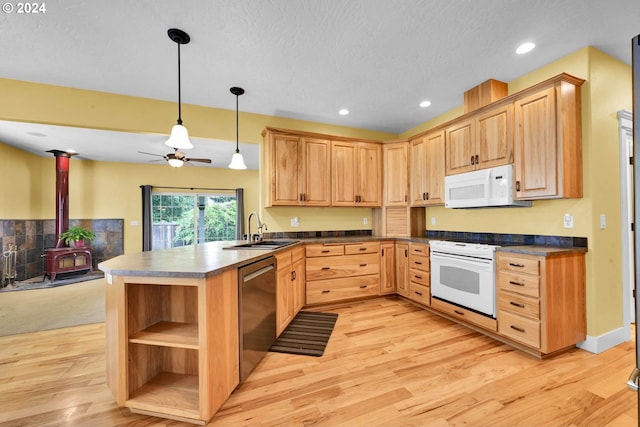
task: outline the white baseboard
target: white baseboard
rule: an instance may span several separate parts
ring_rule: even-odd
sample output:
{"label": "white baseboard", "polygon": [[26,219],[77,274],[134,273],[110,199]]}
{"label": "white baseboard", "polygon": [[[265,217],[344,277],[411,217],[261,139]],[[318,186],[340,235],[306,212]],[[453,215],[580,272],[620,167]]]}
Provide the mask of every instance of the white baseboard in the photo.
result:
{"label": "white baseboard", "polygon": [[577,347],[596,354],[603,352],[621,343],[630,341],[630,327],[620,327],[622,328],[615,329],[597,337],[588,335],[586,340],[576,344]]}

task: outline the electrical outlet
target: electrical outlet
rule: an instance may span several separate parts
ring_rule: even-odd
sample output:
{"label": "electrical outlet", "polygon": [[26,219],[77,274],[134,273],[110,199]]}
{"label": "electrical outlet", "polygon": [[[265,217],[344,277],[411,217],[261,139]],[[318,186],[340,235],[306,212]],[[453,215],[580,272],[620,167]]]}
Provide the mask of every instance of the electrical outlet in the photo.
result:
{"label": "electrical outlet", "polygon": [[564,228],[573,228],[574,226],[574,219],[571,213],[566,213],[563,218],[564,222]]}
{"label": "electrical outlet", "polygon": [[369,218],[365,217],[363,219],[363,224],[366,225],[368,224],[368,219]]}
{"label": "electrical outlet", "polygon": [[139,225],[138,221],[134,220],[132,220],[131,222],[130,220],[130,225],[133,226],[137,226]]}
{"label": "electrical outlet", "polygon": [[292,219],[291,217],[290,223],[292,227],[298,227],[299,225],[299,218],[297,217],[293,217]]}
{"label": "electrical outlet", "polygon": [[431,225],[436,225],[436,219],[435,217],[431,217]]}

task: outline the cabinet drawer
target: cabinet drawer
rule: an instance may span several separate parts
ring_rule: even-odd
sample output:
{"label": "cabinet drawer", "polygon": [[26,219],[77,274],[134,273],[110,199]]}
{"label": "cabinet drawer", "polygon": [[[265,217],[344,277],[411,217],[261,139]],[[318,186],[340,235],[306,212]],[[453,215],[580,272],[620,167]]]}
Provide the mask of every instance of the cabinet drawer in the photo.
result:
{"label": "cabinet drawer", "polygon": [[504,270],[518,272],[535,275],[538,275],[540,271],[539,267],[540,261],[536,258],[527,258],[500,254],[498,257],[498,270]]}
{"label": "cabinet drawer", "polygon": [[424,305],[429,306],[430,304],[430,287],[414,282],[409,282],[409,291],[408,298]]}
{"label": "cabinet drawer", "polygon": [[328,257],[306,258],[306,277],[307,281],[317,280],[373,274],[379,274],[380,270],[380,256],[375,252],[374,254],[356,255],[347,255],[336,257]]}
{"label": "cabinet drawer", "polygon": [[498,331],[500,334],[520,342],[526,345],[538,348],[540,347],[540,324],[538,321],[519,316],[499,309],[498,318]]}
{"label": "cabinet drawer", "polygon": [[374,253],[378,253],[380,248],[379,242],[367,242],[369,243],[346,244],[344,246],[344,253],[349,255],[350,254]]}
{"label": "cabinet drawer", "polygon": [[501,290],[505,290],[535,297],[539,297],[539,276],[531,276],[505,271],[498,271],[498,288]]}
{"label": "cabinet drawer", "polygon": [[378,275],[363,276],[350,278],[343,278],[327,280],[320,280],[311,282],[307,282],[306,293],[306,300],[307,304],[314,304],[331,302],[378,295],[379,287],[379,279]]}
{"label": "cabinet drawer", "polygon": [[301,245],[291,250],[291,257],[293,262],[294,262],[305,257],[305,249],[304,245]]}
{"label": "cabinet drawer", "polygon": [[338,255],[344,255],[344,245],[340,244],[338,245],[307,245],[305,248],[306,257],[322,257]]}
{"label": "cabinet drawer", "polygon": [[430,286],[430,274],[427,272],[416,270],[412,268],[409,272],[409,278],[410,282],[414,282],[420,284],[424,286]]}
{"label": "cabinet drawer", "polygon": [[498,306],[499,310],[509,311],[509,312],[539,320],[540,316],[539,301],[537,298],[531,298],[508,292],[500,291],[498,297]]}
{"label": "cabinet drawer", "polygon": [[428,256],[419,255],[412,252],[410,252],[409,257],[409,268],[419,270],[425,272],[430,272],[430,260]]}
{"label": "cabinet drawer", "polygon": [[429,245],[427,244],[416,243],[410,242],[409,247],[410,245],[409,250],[410,254],[414,254],[426,256],[428,257],[429,255]]}
{"label": "cabinet drawer", "polygon": [[462,320],[466,322],[474,324],[488,330],[497,331],[497,321],[492,318],[484,316],[474,312],[443,301],[435,298],[432,298],[431,307],[448,315],[453,318]]}

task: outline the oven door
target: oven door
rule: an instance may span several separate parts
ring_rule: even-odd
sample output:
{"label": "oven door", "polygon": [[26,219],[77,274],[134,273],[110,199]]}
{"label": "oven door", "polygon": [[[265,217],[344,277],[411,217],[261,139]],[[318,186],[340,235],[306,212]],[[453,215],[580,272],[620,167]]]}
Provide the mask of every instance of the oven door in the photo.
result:
{"label": "oven door", "polygon": [[431,290],[432,296],[479,312],[495,318],[495,262],[491,259],[483,259],[459,255],[436,252],[432,251],[430,256],[431,266]]}

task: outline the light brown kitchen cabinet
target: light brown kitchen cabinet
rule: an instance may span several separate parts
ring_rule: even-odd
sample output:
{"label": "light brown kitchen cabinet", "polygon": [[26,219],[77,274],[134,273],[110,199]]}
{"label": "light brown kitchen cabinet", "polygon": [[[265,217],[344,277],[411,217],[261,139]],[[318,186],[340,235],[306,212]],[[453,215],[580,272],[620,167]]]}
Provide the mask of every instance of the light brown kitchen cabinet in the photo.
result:
{"label": "light brown kitchen cabinet", "polygon": [[409,293],[409,254],[408,256],[409,247],[408,243],[403,243],[397,242],[395,245],[396,273],[396,292],[400,295],[407,297]]}
{"label": "light brown kitchen cabinet", "polygon": [[423,305],[427,306],[431,305],[430,280],[429,244],[411,242],[409,245],[409,269],[408,298]]}
{"label": "light brown kitchen cabinet", "polygon": [[310,305],[356,299],[365,297],[378,296],[380,284],[380,243],[376,241],[340,244],[316,244],[306,245],[306,303]]}
{"label": "light brown kitchen cabinet", "polygon": [[439,205],[444,204],[445,149],[445,135],[444,130],[436,130],[410,140],[410,184],[411,206],[420,206]]}
{"label": "light brown kitchen cabinet", "polygon": [[276,332],[279,336],[289,324],[305,304],[305,276],[304,253],[304,247],[300,246],[277,254],[275,255],[277,267],[276,276]]}
{"label": "light brown kitchen cabinet", "polygon": [[107,384],[119,405],[129,407],[132,412],[185,421],[197,424],[205,424],[209,421],[239,383],[238,272],[234,269],[206,278],[156,277],[150,276],[110,276],[105,287],[105,303],[107,307],[105,319]]}
{"label": "light brown kitchen cabinet", "polygon": [[396,269],[395,265],[396,261],[395,256],[395,244],[392,242],[380,242],[380,289],[379,294],[384,295],[391,294],[396,292]]}
{"label": "light brown kitchen cabinet", "polygon": [[271,131],[267,129],[263,132],[265,152],[264,179],[268,206],[313,206],[326,207],[331,205],[331,192],[330,169],[331,160],[330,147],[330,141],[321,138]]}
{"label": "light brown kitchen cabinet", "polygon": [[449,175],[513,163],[513,104],[507,103],[484,109],[463,119],[455,121],[446,128],[446,175]]}
{"label": "light brown kitchen cabinet", "polygon": [[585,281],[585,266],[584,253],[556,254],[552,256],[539,256],[515,253],[497,252],[497,271],[498,333],[541,354],[549,354],[573,346],[586,338]]}
{"label": "light brown kitchen cabinet", "polygon": [[582,197],[582,153],[581,130],[581,94],[580,90],[583,80],[564,74],[562,74],[521,92],[515,101],[515,157],[514,168],[516,183],[516,198],[524,200],[558,198],[573,198]]}
{"label": "light brown kitchen cabinet", "polygon": [[331,146],[332,206],[382,207],[382,149],[379,143],[340,141],[332,141]]}
{"label": "light brown kitchen cabinet", "polygon": [[407,141],[388,143],[383,144],[383,177],[384,199],[384,206],[409,206],[409,145]]}

